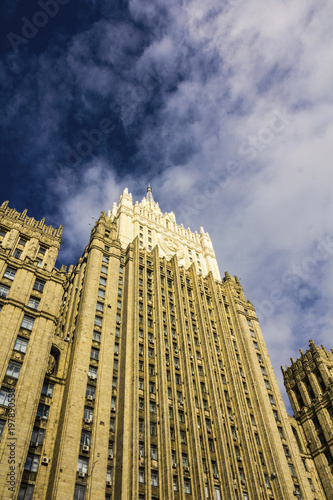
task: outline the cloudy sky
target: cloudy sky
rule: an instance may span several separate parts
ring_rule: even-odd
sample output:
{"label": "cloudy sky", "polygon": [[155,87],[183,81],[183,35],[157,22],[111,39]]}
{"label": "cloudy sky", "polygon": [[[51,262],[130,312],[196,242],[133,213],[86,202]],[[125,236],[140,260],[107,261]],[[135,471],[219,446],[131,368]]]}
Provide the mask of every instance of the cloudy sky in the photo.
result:
{"label": "cloudy sky", "polygon": [[74,263],[86,244],[92,219],[111,207],[126,185],[136,199],[141,200],[149,181],[163,211],[174,211],[179,222],[195,231],[202,225],[211,235],[221,270],[239,276],[247,296],[257,309],[265,339],[281,387],[280,365],[288,365],[290,356],[297,357],[299,348],[306,349],[310,338],[331,349],[333,320],[332,303],[333,258],[332,201],[333,98],[332,32],[333,4],[328,0],[287,1],[283,0],[127,0],[44,0],[36,1],[4,0],[0,6],[1,52],[0,70],[2,139],[0,144],[2,172],[0,200],[10,200],[10,206],[22,211],[25,207],[37,220],[42,217],[55,226],[64,225],[63,245],[58,263]]}

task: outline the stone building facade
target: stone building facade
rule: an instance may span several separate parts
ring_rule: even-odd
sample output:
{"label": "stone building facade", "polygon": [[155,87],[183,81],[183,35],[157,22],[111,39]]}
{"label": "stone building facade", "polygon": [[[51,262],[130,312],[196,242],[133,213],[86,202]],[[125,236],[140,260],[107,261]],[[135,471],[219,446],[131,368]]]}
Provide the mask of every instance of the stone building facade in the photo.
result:
{"label": "stone building facade", "polygon": [[[149,188],[145,199],[134,204],[127,189],[108,213],[103,212],[95,225],[83,254],[74,267],[55,269],[62,233],[11,208],[6,201],[0,208],[0,332],[1,343],[0,432],[0,495],[1,499],[114,500],[191,500],[323,499],[332,498],[332,476],[327,465],[333,433],[325,430],[325,449],[318,446],[315,431],[296,414],[296,419],[287,416],[254,308],[245,297],[238,279],[227,274],[221,279],[211,240],[201,227],[199,235],[177,224],[173,213],[162,213]],[[331,425],[332,400],[328,398],[321,406],[327,410],[317,415],[320,426]],[[328,392],[331,354],[326,352],[328,371],[320,370]],[[288,374],[288,391],[295,391],[292,377]],[[315,444],[311,450],[306,445],[310,433]]]}
{"label": "stone building facade", "polygon": [[291,358],[291,366],[286,370],[282,369],[286,389],[294,412],[295,420],[293,424],[293,429],[297,429],[297,435],[300,442],[299,446],[303,457],[311,457],[319,476],[323,488],[327,498],[333,498],[332,476],[333,470],[333,352],[325,350],[324,346],[318,347],[310,340],[310,348],[304,353],[300,350],[301,356],[296,362]]}

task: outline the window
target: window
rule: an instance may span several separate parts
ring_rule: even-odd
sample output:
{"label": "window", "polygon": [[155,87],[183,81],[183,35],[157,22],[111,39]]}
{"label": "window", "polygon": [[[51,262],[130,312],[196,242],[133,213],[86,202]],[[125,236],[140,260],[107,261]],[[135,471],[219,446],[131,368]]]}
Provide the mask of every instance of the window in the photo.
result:
{"label": "window", "polygon": [[32,296],[29,298],[28,307],[29,307],[36,310],[38,309],[40,303],[40,299]]}
{"label": "window", "polygon": [[0,297],[6,298],[8,295],[10,288],[7,286],[0,284]]}
{"label": "window", "polygon": [[[33,485],[22,483],[20,486],[20,487],[17,499],[20,500],[31,500],[33,496],[34,490],[34,485]],[[78,496],[77,499],[75,498],[74,500],[84,500],[84,497],[79,498]]]}
{"label": "window", "polygon": [[118,359],[114,359],[113,366],[113,370],[118,371]]}
{"label": "window", "polygon": [[110,420],[110,431],[113,432],[114,432],[115,428],[115,418],[111,417]]}
{"label": "window", "polygon": [[155,369],[154,365],[150,364],[149,365],[149,374],[151,375],[155,375]]}
{"label": "window", "polygon": [[103,255],[102,258],[102,262],[109,263],[109,257],[105,255]]}
{"label": "window", "polygon": [[98,316],[95,316],[95,318],[94,322],[95,326],[97,326],[101,327],[102,325],[102,317]]}
{"label": "window", "polygon": [[96,390],[94,386],[88,385],[87,384],[86,391],[86,398],[88,399],[92,399],[90,398],[94,399],[95,397],[95,392]]}
{"label": "window", "polygon": [[153,382],[149,382],[149,393],[155,394],[155,383]]}
{"label": "window", "polygon": [[272,394],[269,394],[269,400],[272,405],[275,405],[276,404],[274,398]]}
{"label": "window", "polygon": [[31,331],[33,327],[34,322],[34,318],[30,317],[25,315],[23,318],[21,325],[21,328],[23,328]]}
{"label": "window", "polygon": [[209,449],[211,452],[215,452],[214,443],[212,439],[208,439],[208,443]]}
{"label": "window", "polygon": [[173,407],[171,406],[169,406],[169,418],[172,419],[174,418],[173,413]]}
{"label": "window", "polygon": [[152,421],[150,421],[150,433],[152,436],[156,436],[157,434],[157,426],[156,422]]}
{"label": "window", "polygon": [[170,427],[170,437],[171,441],[174,441],[175,439],[175,432],[173,427]]}
{"label": "window", "polygon": [[47,420],[48,418],[50,407],[49,405],[44,404],[40,403],[37,410],[37,414],[36,415],[44,420]]}
{"label": "window", "polygon": [[178,478],[177,476],[173,476],[173,489],[174,491],[178,491]]}
{"label": "window", "polygon": [[156,403],[152,401],[150,401],[149,404],[149,409],[150,413],[155,414],[156,412]]}
{"label": "window", "polygon": [[100,285],[105,286],[106,286],[106,280],[107,282],[106,278],[105,278],[101,276],[100,275],[99,283]]}
{"label": "window", "polygon": [[12,267],[7,267],[5,272],[4,274],[4,278],[7,278],[11,280],[15,280],[14,279],[16,273],[16,269],[10,268]]}
{"label": "window", "polygon": [[112,396],[111,401],[111,410],[116,410],[116,408],[117,400],[115,396]]}
{"label": "window", "polygon": [[97,302],[96,306],[96,310],[102,312],[103,312],[104,308],[104,304],[101,302]]}
{"label": "window", "polygon": [[52,397],[53,392],[54,384],[48,382],[44,382],[41,393],[43,396]]}
{"label": "window", "polygon": [[184,431],[180,431],[180,438],[181,444],[185,444],[187,443],[186,438],[186,432]]}
{"label": "window", "polygon": [[89,422],[92,422],[93,418],[93,409],[89,407],[85,407],[84,409],[84,413],[83,418],[91,421]]}
{"label": "window", "polygon": [[10,359],[6,373],[6,375],[17,379],[19,375],[22,364],[11,360]]}
{"label": "window", "polygon": [[101,271],[103,274],[107,274],[108,272],[108,268],[106,266],[102,265],[101,267]]}
{"label": "window", "polygon": [[179,422],[184,423],[185,421],[185,416],[183,411],[179,410],[178,412]]}
{"label": "window", "polygon": [[82,430],[81,435],[80,444],[83,445],[90,446],[91,442],[91,432],[84,430]]}
{"label": "window", "polygon": [[151,485],[157,487],[158,485],[158,471],[154,470],[151,470]]}
{"label": "window", "polygon": [[266,487],[270,489],[271,488],[270,483],[269,476],[266,474],[264,474],[265,481]]}
{"label": "window", "polygon": [[13,256],[18,259],[20,259],[22,254],[22,250],[17,248],[17,249],[14,250],[14,252]]}
{"label": "window", "polygon": [[24,467],[24,470],[27,470],[33,472],[37,472],[40,458],[40,456],[32,453],[28,453]]}
{"label": "window", "polygon": [[158,458],[157,446],[153,444],[151,444],[151,459],[153,460],[157,460]]}
{"label": "window", "polygon": [[112,481],[112,477],[113,467],[109,465],[107,466],[107,470],[106,481],[109,483],[113,482]]}
{"label": "window", "polygon": [[42,293],[44,289],[45,283],[45,282],[39,279],[36,279],[34,284],[33,289],[38,291]]}
{"label": "window", "polygon": [[20,337],[17,337],[14,347],[14,351],[15,350],[19,352],[25,353],[27,348],[28,342],[29,341],[24,338]]}
{"label": "window", "polygon": [[101,339],[101,333],[97,332],[98,331],[93,331],[93,340],[100,343]]}
{"label": "window", "polygon": [[92,348],[91,351],[90,358],[96,360],[100,359],[99,358],[99,350]]}
{"label": "window", "polygon": [[276,421],[279,421],[279,417],[278,412],[277,410],[273,409],[273,414]]}
{"label": "window", "polygon": [[280,438],[284,439],[285,438],[284,433],[282,427],[278,426],[278,430]]}
{"label": "window", "polygon": [[89,459],[88,458],[83,456],[79,456],[77,467],[77,472],[87,474],[88,470]]}
{"label": "window", "polygon": [[140,467],[139,470],[139,483],[143,483],[145,482],[144,475],[144,468]]}
{"label": "window", "polygon": [[314,485],[311,479],[312,478],[308,478],[309,483],[310,487],[311,490],[314,491],[315,491]]}
{"label": "window", "polygon": [[260,366],[262,374],[265,375],[267,375],[266,371],[264,366]]}
{"label": "window", "polygon": [[97,368],[92,366],[89,366],[88,373],[88,377],[91,378],[96,379],[97,377]]}
{"label": "window", "polygon": [[2,420],[0,420],[0,442],[1,440],[2,435],[6,422],[7,421]]}
{"label": "window", "polygon": [[12,398],[12,391],[9,389],[5,387],[1,387],[0,390],[0,404],[5,406],[9,406],[9,404]]}
{"label": "window", "polygon": [[259,347],[257,342],[255,341],[253,341],[253,346],[254,344],[255,349],[259,350]]}
{"label": "window", "polygon": [[184,480],[184,486],[185,494],[191,494],[191,487],[190,480],[186,478]]}
{"label": "window", "polygon": [[289,469],[292,477],[297,477],[296,474],[296,472],[293,465],[294,464],[288,463]]}

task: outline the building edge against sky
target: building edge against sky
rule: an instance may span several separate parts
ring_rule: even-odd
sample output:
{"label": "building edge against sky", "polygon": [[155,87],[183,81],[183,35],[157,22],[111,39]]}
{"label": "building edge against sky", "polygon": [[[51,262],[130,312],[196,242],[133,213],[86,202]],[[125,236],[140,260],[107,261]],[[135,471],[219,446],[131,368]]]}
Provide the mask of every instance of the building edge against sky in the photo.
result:
{"label": "building edge against sky", "polygon": [[310,343],[310,348],[284,372],[285,384],[296,418],[287,415],[253,305],[245,297],[237,277],[221,277],[210,237],[201,227],[199,235],[177,224],[173,213],[162,213],[148,186],[146,198],[134,204],[127,188],[107,214],[103,212],[93,228],[87,247],[75,266],[55,268],[62,232],[35,220],[3,203],[0,209],[0,355],[1,377],[0,400],[0,496],[4,499],[176,499],[316,499],[333,499],[332,461],[333,451],[332,422],[333,413],[332,352]]}

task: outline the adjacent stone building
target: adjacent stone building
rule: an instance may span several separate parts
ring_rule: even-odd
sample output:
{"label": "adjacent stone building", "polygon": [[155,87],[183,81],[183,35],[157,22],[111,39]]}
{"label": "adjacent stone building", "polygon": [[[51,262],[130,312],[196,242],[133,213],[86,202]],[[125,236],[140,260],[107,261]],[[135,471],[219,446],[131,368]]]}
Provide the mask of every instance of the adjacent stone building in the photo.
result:
{"label": "adjacent stone building", "polygon": [[[88,244],[76,266],[54,268],[62,232],[9,208],[7,201],[0,207],[0,335],[1,343],[0,432],[0,499],[115,500],[187,500],[328,499],[332,498],[333,483],[330,468],[332,457],[332,354],[314,346],[284,374],[296,419],[287,415],[253,306],[245,297],[238,279],[227,273],[221,278],[210,237],[201,227],[199,235],[177,224],[173,213],[162,213],[148,186],[146,198],[134,204],[127,189],[108,213],[103,212],[93,228]],[[313,387],[314,397],[305,394],[305,373]]]}

